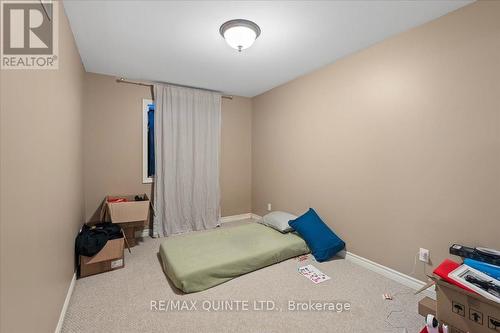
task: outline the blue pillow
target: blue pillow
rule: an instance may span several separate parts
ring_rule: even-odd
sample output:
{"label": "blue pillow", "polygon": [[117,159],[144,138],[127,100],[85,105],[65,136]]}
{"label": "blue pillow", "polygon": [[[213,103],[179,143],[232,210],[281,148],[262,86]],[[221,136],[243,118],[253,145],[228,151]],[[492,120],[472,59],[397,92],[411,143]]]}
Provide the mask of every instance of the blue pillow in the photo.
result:
{"label": "blue pillow", "polygon": [[305,241],[310,249],[313,255],[318,262],[322,262],[328,260],[341,250],[345,248],[345,242],[340,239],[321,219],[311,207],[306,213],[294,220],[288,222],[291,227],[296,230]]}

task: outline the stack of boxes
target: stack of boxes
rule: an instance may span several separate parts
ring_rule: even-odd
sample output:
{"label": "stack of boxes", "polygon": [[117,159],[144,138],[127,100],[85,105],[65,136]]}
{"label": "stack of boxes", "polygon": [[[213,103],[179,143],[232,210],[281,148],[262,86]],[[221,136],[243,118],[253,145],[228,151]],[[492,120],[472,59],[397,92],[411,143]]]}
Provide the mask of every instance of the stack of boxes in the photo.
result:
{"label": "stack of boxes", "polygon": [[[124,232],[124,238],[108,240],[106,244],[99,253],[91,257],[81,256],[78,257],[80,269],[79,277],[84,277],[122,268],[125,266],[124,257],[124,240],[130,248],[136,245],[135,231],[141,230],[148,225],[150,201],[146,193],[138,196],[134,195],[122,196],[107,196],[101,208],[101,221],[111,222],[119,224]],[[136,197],[141,197],[140,201],[136,201]]]}

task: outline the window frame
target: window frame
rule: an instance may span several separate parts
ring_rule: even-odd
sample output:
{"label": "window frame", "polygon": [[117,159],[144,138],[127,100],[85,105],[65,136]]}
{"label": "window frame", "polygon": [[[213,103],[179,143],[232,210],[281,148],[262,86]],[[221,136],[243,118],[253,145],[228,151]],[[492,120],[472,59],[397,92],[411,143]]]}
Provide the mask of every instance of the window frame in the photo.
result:
{"label": "window frame", "polygon": [[142,139],[143,143],[142,154],[142,160],[143,164],[142,169],[142,179],[143,177],[142,184],[150,184],[154,182],[153,176],[148,178],[148,113],[149,109],[148,104],[152,104],[155,102],[151,99],[142,99]]}

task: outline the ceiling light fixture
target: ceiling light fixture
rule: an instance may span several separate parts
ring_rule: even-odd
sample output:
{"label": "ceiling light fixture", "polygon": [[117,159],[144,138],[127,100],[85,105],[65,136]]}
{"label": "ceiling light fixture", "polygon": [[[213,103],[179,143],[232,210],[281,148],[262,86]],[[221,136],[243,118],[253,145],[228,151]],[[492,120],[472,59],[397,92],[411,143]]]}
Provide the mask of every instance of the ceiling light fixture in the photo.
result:
{"label": "ceiling light fixture", "polygon": [[260,35],[261,31],[258,25],[251,21],[243,19],[237,19],[228,21],[221,25],[219,31],[221,35],[232,48],[237,49],[240,53],[241,50],[249,48]]}

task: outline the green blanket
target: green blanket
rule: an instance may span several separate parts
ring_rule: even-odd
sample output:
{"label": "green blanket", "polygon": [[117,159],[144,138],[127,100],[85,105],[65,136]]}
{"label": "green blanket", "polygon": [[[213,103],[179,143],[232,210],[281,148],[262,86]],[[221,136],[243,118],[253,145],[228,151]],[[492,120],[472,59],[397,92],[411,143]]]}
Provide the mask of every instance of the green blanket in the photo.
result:
{"label": "green blanket", "polygon": [[204,290],[217,285],[244,274],[282,261],[309,252],[309,249],[303,239],[292,233],[283,234],[269,227],[256,223],[251,223],[244,225],[217,229],[212,231],[169,237],[160,245],[160,254],[164,270],[167,275],[176,287],[188,293]]}

